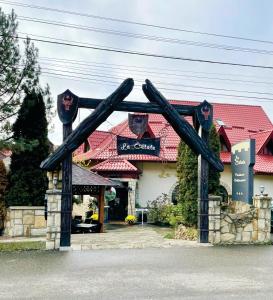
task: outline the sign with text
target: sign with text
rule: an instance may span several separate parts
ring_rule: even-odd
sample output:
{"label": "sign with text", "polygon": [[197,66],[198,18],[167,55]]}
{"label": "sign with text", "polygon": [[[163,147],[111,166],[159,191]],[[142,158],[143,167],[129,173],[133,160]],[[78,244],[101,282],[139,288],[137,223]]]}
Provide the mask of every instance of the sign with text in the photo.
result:
{"label": "sign with text", "polygon": [[253,169],[255,162],[255,140],[251,139],[236,144],[232,146],[232,155],[231,159],[232,165],[232,200],[243,201],[252,204],[253,190]]}
{"label": "sign with text", "polygon": [[151,138],[137,139],[120,136],[117,136],[117,151],[118,155],[135,154],[144,154],[156,156],[159,156],[160,150],[160,138]]}

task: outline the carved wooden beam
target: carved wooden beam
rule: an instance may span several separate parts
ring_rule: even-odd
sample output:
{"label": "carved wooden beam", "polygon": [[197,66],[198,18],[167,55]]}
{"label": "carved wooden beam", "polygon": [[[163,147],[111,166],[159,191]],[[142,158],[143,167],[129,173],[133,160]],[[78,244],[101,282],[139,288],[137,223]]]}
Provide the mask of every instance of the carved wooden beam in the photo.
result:
{"label": "carved wooden beam", "polygon": [[197,133],[194,129],[175,109],[158,90],[154,87],[152,83],[147,79],[142,87],[144,93],[151,102],[155,102],[162,108],[163,114],[165,118],[172,126],[176,132],[191,149],[197,154],[201,154],[203,158],[209,162],[215,169],[219,171],[223,171],[224,167],[220,159],[209,149],[207,144],[199,137]]}
{"label": "carved wooden beam", "polygon": [[[134,112],[148,113],[161,114],[163,113],[162,108],[156,103],[151,103],[128,101],[124,101],[120,103],[115,107],[115,111]],[[103,100],[98,99],[86,98],[81,98],[80,96],[79,101],[79,106],[80,108],[84,108],[95,109]],[[179,114],[183,115],[190,116],[194,115],[196,110],[198,106],[186,105],[182,105],[172,104],[172,106],[176,109]]]}
{"label": "carved wooden beam", "polygon": [[123,82],[117,90],[99,104],[93,112],[84,120],[80,123],[77,127],[68,137],[58,149],[53,153],[45,160],[41,163],[40,168],[48,170],[54,170],[58,164],[60,164],[67,155],[71,153],[75,150],[95,131],[98,126],[102,124],[115,109],[116,105],[125,99],[129,94],[132,91],[134,83],[133,79],[129,78]]}

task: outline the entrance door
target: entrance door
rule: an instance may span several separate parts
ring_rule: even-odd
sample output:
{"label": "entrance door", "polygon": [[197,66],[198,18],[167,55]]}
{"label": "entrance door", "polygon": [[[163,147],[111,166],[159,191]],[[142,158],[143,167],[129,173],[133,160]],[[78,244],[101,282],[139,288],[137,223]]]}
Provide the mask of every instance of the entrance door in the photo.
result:
{"label": "entrance door", "polygon": [[124,221],[127,215],[128,209],[128,183],[123,183],[123,187],[115,187],[116,191],[116,199],[112,201],[109,201],[109,208],[108,215],[109,221]]}

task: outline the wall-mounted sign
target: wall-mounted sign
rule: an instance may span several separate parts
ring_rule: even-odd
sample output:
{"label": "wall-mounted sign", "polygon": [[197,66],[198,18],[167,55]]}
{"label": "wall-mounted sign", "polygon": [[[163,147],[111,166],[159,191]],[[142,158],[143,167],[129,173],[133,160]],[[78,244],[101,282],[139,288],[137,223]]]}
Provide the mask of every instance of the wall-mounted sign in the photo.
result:
{"label": "wall-mounted sign", "polygon": [[153,138],[137,139],[120,136],[117,136],[117,151],[118,155],[131,154],[146,154],[155,156],[159,156],[160,152],[160,138]]}
{"label": "wall-mounted sign", "polygon": [[243,201],[252,204],[253,190],[253,167],[255,163],[255,140],[251,139],[239,143],[232,146],[232,159],[231,157],[232,165],[232,200]]}
{"label": "wall-mounted sign", "polygon": [[77,115],[78,109],[78,97],[68,90],[65,91],[65,92],[59,95],[58,94],[57,104],[57,108],[58,114],[60,119],[63,124],[67,124],[72,123],[75,119]]}
{"label": "wall-mounted sign", "polygon": [[135,134],[138,136],[144,134],[147,128],[148,124],[148,115],[140,114],[129,114],[128,117],[128,121],[130,130]]}

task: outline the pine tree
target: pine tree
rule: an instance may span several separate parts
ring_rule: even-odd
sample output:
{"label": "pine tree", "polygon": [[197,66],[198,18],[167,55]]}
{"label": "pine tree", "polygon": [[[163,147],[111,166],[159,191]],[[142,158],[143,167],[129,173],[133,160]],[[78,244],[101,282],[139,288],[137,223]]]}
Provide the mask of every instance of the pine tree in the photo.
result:
{"label": "pine tree", "polygon": [[11,157],[8,192],[6,198],[7,206],[16,205],[34,205],[36,206],[43,205],[44,201],[44,197],[47,187],[47,178],[45,172],[39,167],[42,160],[43,160],[49,155],[49,143],[47,137],[47,122],[46,118],[45,105],[41,94],[37,94],[33,91],[24,98],[22,105],[19,111],[17,119],[13,126],[13,135],[16,143],[20,144],[31,145],[31,147],[18,147],[17,151],[14,151]]}
{"label": "pine tree", "polygon": [[6,214],[6,207],[5,202],[4,195],[7,185],[8,181],[7,180],[7,172],[3,161],[1,159],[0,162],[0,235],[4,227],[4,222]]}
{"label": "pine tree", "polygon": [[[198,200],[197,202],[198,194],[198,159],[195,153],[181,140],[178,150],[177,167],[177,172],[179,187],[179,193],[178,202],[181,203],[182,209],[182,214],[185,225],[192,226],[197,226]],[[214,169],[210,167],[209,170],[209,193],[214,195],[219,193],[220,173]],[[209,135],[209,147],[219,158],[220,154],[220,141],[215,126],[213,125],[210,130]]]}
{"label": "pine tree", "polygon": [[45,96],[48,118],[51,119],[53,113],[52,110],[52,101],[48,86],[44,89],[41,88],[39,82],[40,68],[38,64],[38,50],[34,45],[29,38],[19,47],[19,41],[17,32],[18,24],[16,15],[13,10],[10,14],[6,14],[0,9],[0,148],[12,147],[12,128],[11,121],[17,114],[21,104],[22,100],[29,91],[35,90],[40,92]]}

